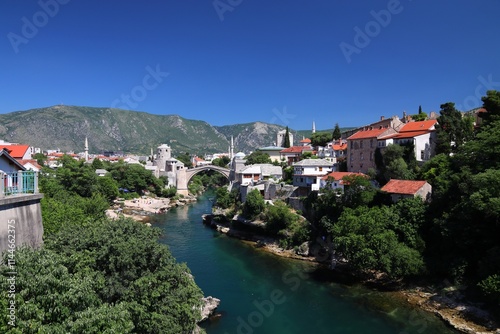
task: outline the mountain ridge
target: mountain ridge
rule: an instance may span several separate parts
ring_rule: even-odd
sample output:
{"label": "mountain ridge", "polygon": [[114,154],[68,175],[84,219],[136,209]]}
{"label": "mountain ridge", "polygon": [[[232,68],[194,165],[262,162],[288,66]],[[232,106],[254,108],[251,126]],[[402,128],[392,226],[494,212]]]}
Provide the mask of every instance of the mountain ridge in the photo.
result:
{"label": "mountain ridge", "polygon": [[[261,121],[220,126],[214,126],[205,121],[188,119],[178,114],[161,115],[153,114],[143,111],[135,111],[103,107],[55,105],[48,107],[17,111],[0,114],[0,139],[13,142],[25,143],[43,150],[54,149],[78,152],[84,151],[85,136],[88,138],[90,153],[99,153],[103,151],[120,151],[137,154],[149,154],[151,150],[163,143],[170,145],[175,154],[186,152],[192,154],[227,152],[231,136],[234,136],[235,151],[250,152],[259,147],[272,145],[276,140],[276,133],[286,127],[279,125],[266,123]],[[291,129],[292,133],[297,134],[308,130],[296,131]]]}

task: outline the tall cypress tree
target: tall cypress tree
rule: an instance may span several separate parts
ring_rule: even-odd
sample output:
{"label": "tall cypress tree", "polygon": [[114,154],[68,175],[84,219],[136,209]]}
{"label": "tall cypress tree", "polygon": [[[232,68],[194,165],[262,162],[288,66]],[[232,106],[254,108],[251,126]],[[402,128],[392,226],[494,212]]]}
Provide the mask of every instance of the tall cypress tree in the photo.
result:
{"label": "tall cypress tree", "polygon": [[338,123],[336,123],[332,136],[333,140],[339,140],[341,137],[341,133]]}
{"label": "tall cypress tree", "polygon": [[286,129],[284,141],[283,147],[287,148],[291,147],[290,146],[289,129],[287,125]]}

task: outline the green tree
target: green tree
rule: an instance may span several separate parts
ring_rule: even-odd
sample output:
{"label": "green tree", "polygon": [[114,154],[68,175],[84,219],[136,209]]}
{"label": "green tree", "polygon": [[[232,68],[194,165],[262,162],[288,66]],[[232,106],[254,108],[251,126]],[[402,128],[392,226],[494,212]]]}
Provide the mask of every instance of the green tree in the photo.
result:
{"label": "green tree", "polygon": [[255,219],[258,215],[264,211],[265,206],[265,202],[263,197],[257,189],[253,189],[247,194],[245,202],[243,204],[242,212],[244,216],[250,219]]}
{"label": "green tree", "polygon": [[341,131],[338,123],[336,123],[333,131],[332,136],[333,140],[339,140],[341,137]]}
{"label": "green tree", "polygon": [[486,96],[482,97],[483,107],[488,111],[485,113],[481,113],[479,117],[483,118],[485,124],[488,124],[492,122],[500,120],[500,91],[490,90],[486,92]]}
{"label": "green tree", "polygon": [[230,193],[228,192],[227,187],[219,187],[216,192],[216,201],[215,205],[223,209],[226,209],[230,207],[234,204],[234,199],[232,198]]}
{"label": "green tree", "polygon": [[472,139],[474,130],[472,117],[468,116],[463,116],[461,112],[455,109],[455,103],[448,102],[440,106],[440,115],[438,118],[438,125],[436,129],[437,138],[436,149],[437,154],[442,153],[449,154],[454,152],[466,142]]}
{"label": "green tree", "polygon": [[267,163],[271,164],[272,162],[271,158],[270,158],[269,154],[268,154],[258,150],[253,152],[247,156],[246,157],[245,165],[260,164]]}
{"label": "green tree", "polygon": [[286,128],[285,135],[283,143],[283,147],[285,148],[289,148],[291,146],[289,134],[289,130],[288,125]]}
{"label": "green tree", "polygon": [[112,203],[116,198],[119,194],[119,191],[118,182],[115,180],[110,176],[102,176],[97,178],[98,189],[99,193],[110,203]]}
{"label": "green tree", "polygon": [[353,268],[361,272],[369,270],[380,270],[395,278],[420,274],[424,268],[423,258],[417,250],[408,246],[398,238],[398,234],[390,228],[394,221],[400,220],[398,216],[390,207],[376,207],[370,208],[361,206],[354,209],[347,208],[343,211],[337,223],[333,225],[332,231],[333,235],[333,241],[337,248],[337,252],[346,258]]}
{"label": "green tree", "polygon": [[186,167],[187,168],[192,167],[191,157],[189,153],[185,152],[180,154],[175,158],[178,160],[182,162]]}
{"label": "green tree", "polygon": [[343,177],[344,187],[344,193],[342,197],[343,203],[345,206],[353,208],[360,206],[369,205],[373,200],[376,194],[376,190],[368,178],[358,175],[351,175]]}
{"label": "green tree", "polygon": [[34,160],[35,158],[37,162],[40,166],[44,166],[44,165],[47,160],[47,157],[42,153],[36,153],[32,156]]}
{"label": "green tree", "polygon": [[99,169],[103,169],[104,167],[104,163],[100,159],[96,157],[97,158],[94,158],[91,165],[94,170]]}
{"label": "green tree", "polygon": [[311,144],[313,147],[322,146],[322,147],[326,146],[328,142],[332,141],[332,134],[328,132],[315,132],[317,133],[313,133],[311,137]]}
{"label": "green tree", "polygon": [[212,162],[213,165],[226,168],[227,166],[230,162],[230,160],[228,156],[222,156],[222,157],[214,159]]}

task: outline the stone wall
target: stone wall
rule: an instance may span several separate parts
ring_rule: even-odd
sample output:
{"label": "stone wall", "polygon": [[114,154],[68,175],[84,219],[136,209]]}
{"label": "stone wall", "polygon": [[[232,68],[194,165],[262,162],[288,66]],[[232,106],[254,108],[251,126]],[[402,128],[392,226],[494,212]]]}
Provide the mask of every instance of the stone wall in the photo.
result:
{"label": "stone wall", "polygon": [[0,253],[9,249],[9,245],[15,241],[16,248],[23,246],[27,246],[37,248],[42,245],[43,229],[40,201],[43,196],[42,194],[24,194],[26,195],[11,196],[0,198]]}

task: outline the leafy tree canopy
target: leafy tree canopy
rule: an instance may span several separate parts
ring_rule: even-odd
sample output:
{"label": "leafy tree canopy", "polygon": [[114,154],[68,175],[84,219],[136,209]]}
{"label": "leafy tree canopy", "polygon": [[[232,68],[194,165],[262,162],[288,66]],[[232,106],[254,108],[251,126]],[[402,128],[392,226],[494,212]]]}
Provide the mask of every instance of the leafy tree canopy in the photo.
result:
{"label": "leafy tree canopy", "polygon": [[272,163],[272,161],[269,155],[269,154],[256,150],[247,156],[246,157],[245,165],[257,164],[268,163]]}
{"label": "leafy tree canopy", "polygon": [[314,147],[318,146],[322,146],[322,147],[326,146],[328,142],[332,141],[332,133],[326,132],[316,132],[312,134],[311,139],[311,145]]}

